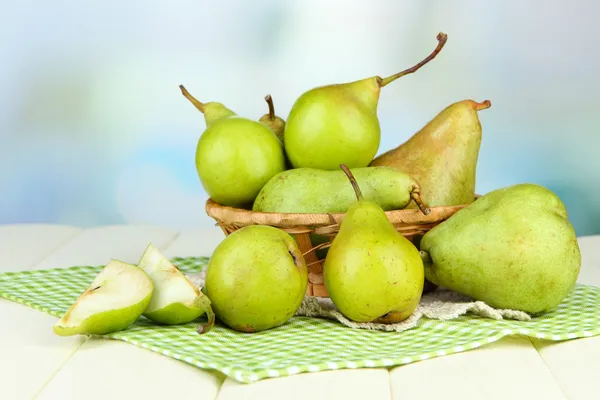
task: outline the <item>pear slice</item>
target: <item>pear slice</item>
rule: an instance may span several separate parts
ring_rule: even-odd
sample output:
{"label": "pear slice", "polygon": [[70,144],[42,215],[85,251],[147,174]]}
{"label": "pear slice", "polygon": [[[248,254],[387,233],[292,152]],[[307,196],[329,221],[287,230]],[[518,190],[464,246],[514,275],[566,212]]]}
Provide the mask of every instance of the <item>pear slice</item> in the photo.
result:
{"label": "pear slice", "polygon": [[151,280],[145,272],[134,265],[117,260],[110,260],[89,286],[53,327],[53,331],[59,336],[70,336],[80,334],[104,334],[126,329],[140,317],[150,302],[154,288]]}
{"label": "pear slice", "polygon": [[206,313],[209,319],[208,326],[202,326],[204,332],[208,332],[214,322],[210,300],[173,264],[151,243],[147,247],[138,264],[139,268],[146,272],[151,279],[155,288],[151,301],[143,315],[154,322],[171,325],[191,322]]}

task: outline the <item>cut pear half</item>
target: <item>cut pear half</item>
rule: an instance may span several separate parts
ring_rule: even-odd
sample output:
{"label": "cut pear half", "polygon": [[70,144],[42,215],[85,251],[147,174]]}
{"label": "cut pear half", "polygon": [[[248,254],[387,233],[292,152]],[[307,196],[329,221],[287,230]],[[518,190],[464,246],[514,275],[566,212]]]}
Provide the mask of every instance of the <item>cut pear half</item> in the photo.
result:
{"label": "cut pear half", "polygon": [[59,336],[70,336],[79,334],[98,335],[105,334],[126,329],[140,317],[150,302],[154,288],[151,280],[147,274],[136,266],[117,260],[111,260],[95,278],[89,286],[53,327],[53,331]]}
{"label": "cut pear half", "polygon": [[155,288],[150,302],[143,315],[149,319],[158,323],[171,325],[187,323],[195,320],[206,313],[208,317],[208,325],[202,325],[203,331],[208,332],[214,323],[214,318],[210,304],[210,300],[168,259],[151,243],[147,247],[138,264],[139,268],[146,272],[151,279]]}

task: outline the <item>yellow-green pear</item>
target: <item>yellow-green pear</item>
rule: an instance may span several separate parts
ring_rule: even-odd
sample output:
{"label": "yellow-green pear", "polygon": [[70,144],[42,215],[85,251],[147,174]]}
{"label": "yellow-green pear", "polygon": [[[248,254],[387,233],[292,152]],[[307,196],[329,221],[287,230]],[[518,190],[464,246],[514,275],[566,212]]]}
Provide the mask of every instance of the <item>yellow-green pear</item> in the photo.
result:
{"label": "yellow-green pear", "polygon": [[[214,321],[209,299],[168,259],[150,242],[139,261],[138,267],[145,271],[152,280],[154,287],[152,298],[143,314],[147,318],[158,323],[170,325],[187,323],[195,320],[206,313],[209,325]],[[213,327],[207,325],[203,332],[207,332]]]}
{"label": "yellow-green pear", "polygon": [[[273,131],[260,122],[232,114],[229,109],[210,103],[201,103],[190,94],[182,88],[185,97],[196,105],[198,109],[204,113],[207,126],[201,135],[197,143],[195,158],[196,169],[201,183],[205,191],[215,202],[225,206],[245,208],[250,208],[256,196],[264,184],[274,175],[286,169],[286,160],[283,147]],[[213,105],[209,116],[209,104]]]}
{"label": "yellow-green pear", "polygon": [[274,227],[262,225],[248,225],[230,234],[214,250],[206,269],[205,292],[210,299],[216,317],[232,329],[241,332],[258,332],[283,325],[294,315],[300,306],[306,292],[307,282],[307,269],[305,260],[297,244],[289,234]]}
{"label": "yellow-green pear", "polygon": [[79,334],[92,335],[101,335],[126,329],[140,317],[151,300],[154,287],[150,278],[144,271],[134,265],[117,260],[111,260],[100,272],[85,291],[78,298],[60,319],[53,325],[53,331],[59,336],[70,336]]}
{"label": "yellow-green pear", "polygon": [[551,311],[561,303],[574,287],[581,267],[581,256],[576,233],[568,218],[567,210],[558,196],[545,187],[536,184],[522,183],[495,190],[486,194],[427,232],[420,242],[421,253],[425,262],[425,275],[427,279],[437,285],[462,293],[496,308],[519,310],[534,314]]}
{"label": "yellow-green pear", "polygon": [[424,283],[424,268],[418,249],[391,224],[383,210],[376,203],[364,199],[356,181],[347,167],[342,165],[356,193],[357,201],[349,207],[341,222],[339,231],[333,240],[323,266],[324,283],[330,298],[343,315],[352,320],[358,322],[396,323],[404,320],[412,314],[420,302]]}
{"label": "yellow-green pear", "polygon": [[379,149],[381,132],[377,111],[381,89],[402,76],[415,72],[434,58],[441,50],[447,39],[447,35],[441,33],[437,36],[438,44],[435,50],[425,59],[411,68],[386,78],[375,76],[351,82],[326,85],[314,88],[303,93],[294,103],[287,119],[284,133],[286,154],[294,168],[312,168],[328,170],[337,170],[340,164],[345,164],[350,168],[367,167]]}

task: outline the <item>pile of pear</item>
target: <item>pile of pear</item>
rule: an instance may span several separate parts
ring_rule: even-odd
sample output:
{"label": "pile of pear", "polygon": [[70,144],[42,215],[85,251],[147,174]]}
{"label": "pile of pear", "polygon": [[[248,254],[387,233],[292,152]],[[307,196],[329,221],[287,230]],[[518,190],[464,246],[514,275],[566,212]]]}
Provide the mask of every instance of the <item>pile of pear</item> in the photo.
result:
{"label": "pile of pear", "polygon": [[[276,115],[271,96],[266,97],[270,111],[256,120],[241,116],[218,102],[201,103],[180,85],[181,92],[205,116],[206,128],[199,138],[196,150],[196,167],[201,184],[213,201],[224,206],[269,213],[344,213],[339,230],[325,254],[323,277],[329,296],[344,315],[353,321],[393,323],[406,319],[416,310],[427,283],[459,292],[498,308],[520,310],[536,315],[554,310],[574,288],[581,266],[581,257],[575,232],[561,199],[548,188],[532,183],[520,183],[476,197],[476,173],[482,137],[480,112],[491,107],[490,100],[460,99],[444,108],[406,141],[376,156],[380,149],[381,131],[377,110],[382,88],[404,76],[415,73],[439,55],[447,40],[447,35],[440,33],[434,50],[417,65],[385,78],[375,76],[351,82],[330,84],[313,88],[300,95],[294,103],[286,120]],[[433,207],[463,206],[458,211],[414,241],[410,241],[395,229],[384,213],[389,210],[414,209],[426,216],[431,214]],[[229,270],[211,283],[216,290],[227,282],[242,282],[252,268],[264,268],[256,252],[237,269],[221,265],[212,269]],[[260,248],[264,255],[277,250],[273,242],[257,233],[249,236],[246,243],[233,234],[223,240],[227,244],[233,235],[238,245],[221,247],[220,252],[239,254],[243,246]],[[274,307],[266,300],[245,313],[263,314]],[[297,298],[290,296],[287,317],[300,305]],[[265,276],[265,284],[257,280],[255,288],[264,290],[276,280]],[[288,264],[298,266],[298,256],[289,257]]]}

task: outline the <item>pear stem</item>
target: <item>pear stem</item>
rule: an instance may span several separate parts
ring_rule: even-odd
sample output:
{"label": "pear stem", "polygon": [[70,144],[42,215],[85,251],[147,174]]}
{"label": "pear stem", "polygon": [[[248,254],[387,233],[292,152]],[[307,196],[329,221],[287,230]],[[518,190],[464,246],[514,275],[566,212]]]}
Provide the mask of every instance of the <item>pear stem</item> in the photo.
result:
{"label": "pear stem", "polygon": [[183,85],[179,85],[179,87],[182,93],[197,109],[203,113],[204,113],[204,103],[201,102],[191,95],[186,89]]}
{"label": "pear stem", "polygon": [[401,77],[415,72],[423,66],[435,58],[440,52],[444,46],[447,40],[447,34],[441,32],[437,35],[438,45],[429,56],[417,64],[410,68],[400,72],[396,74],[383,79],[379,78],[379,86],[383,87]]}
{"label": "pear stem", "polygon": [[210,300],[206,297],[202,298],[206,300],[207,300],[207,307],[206,311],[207,321],[199,324],[197,327],[196,331],[200,334],[205,334],[212,330],[214,328],[216,315],[215,317],[215,315],[211,305],[210,304]]}
{"label": "pear stem", "polygon": [[424,251],[419,251],[419,254],[421,258],[424,263],[432,263],[433,261],[429,253]]}
{"label": "pear stem", "polygon": [[267,95],[265,98],[266,103],[267,102],[269,110],[269,119],[272,121],[276,120],[275,119],[275,115],[274,104],[271,95]]}
{"label": "pear stem", "polygon": [[491,107],[491,102],[490,100],[486,100],[480,103],[474,101],[474,109],[477,111],[483,110]]}
{"label": "pear stem", "polygon": [[362,193],[355,178],[351,172],[345,164],[340,164],[340,167],[348,177],[357,197],[357,200],[362,201],[363,197]]}
{"label": "pear stem", "polygon": [[214,326],[215,322],[215,316],[211,313],[208,317],[208,321],[204,323],[200,323],[197,327],[196,331],[200,334],[205,334],[212,330]]}
{"label": "pear stem", "polygon": [[430,208],[425,205],[421,198],[419,188],[415,187],[414,187],[410,194],[412,200],[413,200],[424,215],[429,215],[431,210],[430,209]]}

